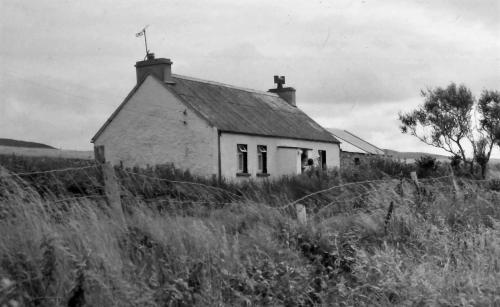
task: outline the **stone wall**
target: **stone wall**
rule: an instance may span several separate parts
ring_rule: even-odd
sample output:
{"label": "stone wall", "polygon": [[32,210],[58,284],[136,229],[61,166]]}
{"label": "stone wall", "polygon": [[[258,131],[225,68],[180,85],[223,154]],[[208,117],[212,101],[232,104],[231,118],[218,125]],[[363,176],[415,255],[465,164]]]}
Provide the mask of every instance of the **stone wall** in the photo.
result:
{"label": "stone wall", "polygon": [[360,153],[349,152],[341,151],[340,154],[340,167],[342,168],[349,167],[353,167],[359,165],[361,165],[368,162],[371,157],[373,157],[373,155]]}

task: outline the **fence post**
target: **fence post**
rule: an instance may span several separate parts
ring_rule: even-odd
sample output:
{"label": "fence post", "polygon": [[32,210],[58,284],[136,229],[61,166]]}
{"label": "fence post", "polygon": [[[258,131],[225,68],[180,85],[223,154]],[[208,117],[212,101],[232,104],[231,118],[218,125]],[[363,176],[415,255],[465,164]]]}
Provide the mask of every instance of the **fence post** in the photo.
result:
{"label": "fence post", "polygon": [[451,175],[452,182],[454,189],[455,195],[458,196],[460,191],[459,187],[456,181],[456,178],[455,178],[453,169],[451,165],[449,165],[450,177]]}
{"label": "fence post", "polygon": [[104,146],[102,145],[97,145],[95,146],[94,147],[94,157],[97,163],[99,164],[103,164],[105,163]]}
{"label": "fence post", "polygon": [[451,179],[452,184],[453,182],[453,190],[455,198],[459,197],[460,195],[460,188],[457,183],[457,181],[455,177],[455,172],[453,172],[453,166],[452,168],[450,164],[449,166],[450,173]]}
{"label": "fence post", "polygon": [[414,171],[410,173],[411,178],[414,182],[418,190],[419,186],[419,183],[417,173]]}
{"label": "fence post", "polygon": [[384,223],[384,231],[386,235],[387,233],[387,229],[392,216],[394,211],[394,203],[395,202],[391,201],[388,210]]}
{"label": "fence post", "polygon": [[297,217],[298,222],[302,225],[306,225],[307,223],[307,217],[306,208],[304,205],[300,204],[297,204],[295,205]]}
{"label": "fence post", "polygon": [[405,204],[404,203],[404,175],[402,171],[401,170],[399,177],[399,194],[401,202],[401,205]]}
{"label": "fence post", "polygon": [[118,219],[122,226],[126,226],[126,222],[121,202],[120,193],[120,188],[115,172],[114,168],[110,163],[105,161],[104,146],[95,146],[94,150],[96,162],[97,162],[101,172],[102,179],[104,186],[104,190],[107,201],[109,205],[114,213],[114,216]]}
{"label": "fence post", "polygon": [[0,164],[0,177],[8,176],[10,174],[9,171],[8,171],[3,167]]}
{"label": "fence post", "polygon": [[421,190],[420,185],[418,179],[417,173],[414,171],[410,173],[411,178],[413,181],[415,186],[418,199],[417,204],[420,205],[422,200],[421,197]]}

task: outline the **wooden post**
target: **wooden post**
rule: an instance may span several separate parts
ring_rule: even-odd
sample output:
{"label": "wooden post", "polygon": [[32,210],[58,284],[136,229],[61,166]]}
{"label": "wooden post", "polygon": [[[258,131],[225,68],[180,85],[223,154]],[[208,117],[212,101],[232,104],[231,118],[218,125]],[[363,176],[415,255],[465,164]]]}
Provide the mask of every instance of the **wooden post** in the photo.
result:
{"label": "wooden post", "polygon": [[391,201],[388,210],[384,223],[384,231],[386,235],[387,233],[387,228],[388,226],[394,211],[394,203],[395,202]]}
{"label": "wooden post", "polygon": [[304,205],[300,204],[297,204],[295,205],[296,209],[297,219],[300,225],[305,225],[307,224],[307,217],[306,208]]}
{"label": "wooden post", "polygon": [[102,175],[103,175],[104,187],[106,198],[111,208],[114,212],[116,217],[119,221],[125,227],[126,223],[121,203],[120,192],[120,187],[117,180],[114,167],[108,162],[101,165]]}
{"label": "wooden post", "polygon": [[121,203],[120,192],[120,187],[118,182],[116,176],[114,168],[110,163],[105,161],[105,155],[104,146],[95,146],[94,149],[95,157],[96,161],[99,165],[101,172],[105,195],[108,203],[112,210],[114,214],[113,214],[118,220],[122,226],[126,226],[126,222]]}
{"label": "wooden post", "polygon": [[453,186],[454,190],[454,195],[455,197],[459,197],[460,195],[460,189],[457,183],[456,178],[455,178],[453,169],[451,165],[449,165],[450,176],[451,176]]}
{"label": "wooden post", "polygon": [[419,188],[419,183],[417,173],[414,171],[410,173],[411,178],[414,182],[417,188]]}
{"label": "wooden post", "polygon": [[459,192],[459,187],[456,181],[456,178],[455,178],[453,169],[450,164],[449,168],[450,172],[450,174],[452,179],[452,183],[456,194],[457,193]]}
{"label": "wooden post", "polygon": [[0,177],[5,177],[10,175],[9,171],[0,165]]}
{"label": "wooden post", "polygon": [[417,193],[416,194],[418,198],[417,204],[420,204],[422,199],[421,198],[421,191],[418,179],[417,173],[414,171],[410,173],[411,179],[413,180],[416,190]]}
{"label": "wooden post", "polygon": [[402,171],[400,174],[399,182],[400,180],[399,184],[400,188],[399,192],[400,192],[401,203],[403,206],[404,202],[404,176]]}
{"label": "wooden post", "polygon": [[97,163],[99,164],[103,164],[105,163],[104,146],[102,145],[97,145],[95,146],[94,147],[94,157]]}

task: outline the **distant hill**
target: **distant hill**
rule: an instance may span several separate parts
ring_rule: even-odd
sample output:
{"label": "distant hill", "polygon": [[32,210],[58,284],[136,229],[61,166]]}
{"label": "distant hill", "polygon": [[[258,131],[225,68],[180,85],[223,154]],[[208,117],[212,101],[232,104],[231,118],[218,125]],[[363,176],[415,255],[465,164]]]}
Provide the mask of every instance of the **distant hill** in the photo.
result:
{"label": "distant hill", "polygon": [[17,140],[4,138],[0,138],[0,146],[20,147],[27,148],[37,148],[56,149],[53,147],[45,144],[33,142]]}
{"label": "distant hill", "polygon": [[401,152],[389,149],[383,149],[386,155],[392,156],[392,157],[401,159],[405,159],[409,161],[413,161],[418,159],[423,156],[431,156],[436,158],[437,160],[442,161],[449,161],[449,157],[447,156],[441,155],[422,152]]}
{"label": "distant hill", "polygon": [[[413,162],[423,156],[430,156],[434,157],[439,161],[450,161],[449,157],[444,155],[434,154],[422,152],[401,152],[389,149],[383,149],[386,155],[392,156],[393,158],[405,160],[408,162]],[[490,160],[490,164],[500,164],[500,159],[492,158]]]}
{"label": "distant hill", "polygon": [[8,155],[27,156],[50,157],[54,157],[80,159],[85,159],[90,160],[94,159],[94,151],[67,150],[63,150],[52,148],[37,148],[5,146],[0,145],[0,155]]}
{"label": "distant hill", "polygon": [[94,159],[94,151],[66,150],[61,150],[45,144],[40,143],[17,140],[12,139],[0,138],[0,155],[12,155],[24,156],[57,157],[64,158],[85,159],[90,160]]}

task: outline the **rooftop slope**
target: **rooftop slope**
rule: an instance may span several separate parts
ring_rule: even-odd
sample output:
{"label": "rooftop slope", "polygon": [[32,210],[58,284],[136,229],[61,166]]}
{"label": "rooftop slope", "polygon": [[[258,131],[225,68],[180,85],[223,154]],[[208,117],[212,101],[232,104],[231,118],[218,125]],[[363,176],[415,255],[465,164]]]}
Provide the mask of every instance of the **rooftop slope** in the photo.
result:
{"label": "rooftop slope", "polygon": [[341,141],[341,149],[344,151],[355,152],[359,152],[371,154],[383,155],[384,151],[348,131],[341,129],[331,128],[326,129],[331,133],[338,139]]}
{"label": "rooftop slope", "polygon": [[338,143],[338,140],[299,109],[290,105],[276,94],[239,88],[227,85],[177,75],[173,75],[175,85],[164,84],[187,104],[196,110],[213,125],[222,131],[229,132],[267,136],[274,136],[295,139],[299,139]]}

